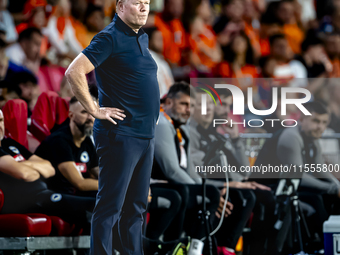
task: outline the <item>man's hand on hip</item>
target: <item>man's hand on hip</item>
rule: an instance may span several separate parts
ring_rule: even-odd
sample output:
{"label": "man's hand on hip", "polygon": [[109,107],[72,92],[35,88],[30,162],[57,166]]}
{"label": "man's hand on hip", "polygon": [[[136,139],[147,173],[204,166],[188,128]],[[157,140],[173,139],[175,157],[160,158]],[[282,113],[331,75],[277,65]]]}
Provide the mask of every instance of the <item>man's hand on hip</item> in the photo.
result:
{"label": "man's hand on hip", "polygon": [[127,116],[123,113],[125,111],[117,108],[100,107],[102,108],[97,108],[97,111],[92,114],[93,116],[94,117],[98,119],[105,119],[116,125],[117,124],[113,119],[125,120],[123,119]]}

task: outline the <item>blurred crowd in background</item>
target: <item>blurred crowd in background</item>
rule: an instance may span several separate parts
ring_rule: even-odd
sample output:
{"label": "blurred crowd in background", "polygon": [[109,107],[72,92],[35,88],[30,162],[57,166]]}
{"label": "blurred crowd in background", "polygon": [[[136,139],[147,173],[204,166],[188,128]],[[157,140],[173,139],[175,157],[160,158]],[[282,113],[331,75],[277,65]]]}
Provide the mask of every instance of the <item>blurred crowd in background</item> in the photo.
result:
{"label": "blurred crowd in background", "polygon": [[[336,86],[337,79],[325,79],[340,77],[340,0],[284,0],[280,1],[260,0],[151,0],[150,5],[150,15],[144,29],[149,35],[150,51],[158,65],[158,77],[161,97],[165,95],[172,84],[176,81],[199,77],[209,78],[214,77],[232,78],[234,83],[245,91],[249,86],[255,90],[254,103],[258,109],[270,107],[271,86],[288,86],[309,88],[314,98],[327,104],[332,111],[333,129],[339,133],[340,125],[336,125],[340,120],[340,86]],[[18,0],[14,1],[0,0],[0,50],[1,108],[9,99],[20,98],[28,102],[29,116],[40,93],[53,90],[65,99],[73,96],[72,91],[64,78],[64,72],[72,60],[90,43],[93,36],[110,23],[115,13],[116,0]],[[88,76],[89,87],[96,88],[95,75],[91,73]],[[292,108],[289,114],[294,119],[299,118],[297,109]],[[266,82],[258,78],[275,78],[270,82]]]}

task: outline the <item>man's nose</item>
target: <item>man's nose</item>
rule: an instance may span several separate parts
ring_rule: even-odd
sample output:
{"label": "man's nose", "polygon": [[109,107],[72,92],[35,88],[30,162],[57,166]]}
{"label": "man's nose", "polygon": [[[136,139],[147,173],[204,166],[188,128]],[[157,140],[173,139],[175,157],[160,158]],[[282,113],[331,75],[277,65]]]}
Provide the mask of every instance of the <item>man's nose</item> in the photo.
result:
{"label": "man's nose", "polygon": [[146,11],[146,4],[142,3],[141,2],[141,7],[140,11],[142,12]]}

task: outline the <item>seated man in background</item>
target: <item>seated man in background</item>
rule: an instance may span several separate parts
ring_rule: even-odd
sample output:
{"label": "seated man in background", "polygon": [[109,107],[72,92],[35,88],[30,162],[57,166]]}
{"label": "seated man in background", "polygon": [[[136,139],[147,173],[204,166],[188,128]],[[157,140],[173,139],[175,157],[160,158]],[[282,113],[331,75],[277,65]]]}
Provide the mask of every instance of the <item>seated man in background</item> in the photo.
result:
{"label": "seated man in background", "polygon": [[[167,241],[176,239],[180,237],[183,225],[187,235],[196,238],[202,237],[205,230],[197,224],[199,207],[201,206],[202,196],[202,186],[197,184],[201,179],[195,180],[187,171],[188,156],[187,153],[189,137],[181,128],[187,121],[190,116],[190,104],[194,104],[194,90],[192,94],[190,84],[183,82],[179,82],[171,86],[164,104],[164,109],[161,110],[158,124],[155,130],[155,158],[152,173],[152,178],[160,180],[165,180],[169,183],[159,183],[150,185],[152,190],[154,187],[161,188],[174,189],[179,193],[181,203],[179,212],[185,212],[177,215],[167,230],[164,235],[164,240]],[[219,206],[220,196],[218,189],[211,185],[207,185],[207,206],[207,210],[214,214]],[[227,215],[232,207],[232,206],[230,203],[227,209]],[[147,233],[152,231],[148,229]],[[151,226],[156,224],[152,223]]]}
{"label": "seated man in background", "polygon": [[[318,249],[322,249],[323,239],[323,222],[327,220],[330,215],[340,214],[339,197],[340,199],[340,185],[338,172],[336,177],[330,172],[330,168],[335,165],[326,165],[322,154],[322,150],[320,144],[320,138],[326,129],[330,119],[330,114],[325,106],[318,102],[310,102],[303,105],[312,115],[308,116],[301,115],[299,125],[293,128],[288,128],[283,131],[278,140],[276,156],[280,163],[287,165],[293,165],[297,167],[302,166],[304,171],[298,191],[299,199],[304,202],[312,206],[315,210],[316,214],[310,226],[310,231],[316,233],[320,239]],[[316,168],[313,171],[313,163]],[[319,165],[322,169],[317,169]]]}
{"label": "seated man in background", "polygon": [[[215,105],[211,98],[207,95],[206,108],[206,115],[201,114],[202,106],[202,95],[207,93],[197,88],[196,93],[196,102],[192,120],[190,122],[190,154],[191,172],[197,175],[199,174],[198,167],[203,170],[202,168],[206,167],[219,165],[221,167],[233,166],[239,170],[241,166],[246,166],[250,164],[245,156],[245,147],[242,141],[239,137],[236,127],[228,127],[230,138],[226,138],[217,132],[216,127],[212,126],[214,115]],[[229,217],[225,219],[220,230],[216,233],[217,243],[231,254],[233,254],[239,237],[241,236],[244,228],[252,212],[255,205],[255,192],[270,193],[270,188],[255,182],[246,182],[246,176],[242,176],[239,172],[228,172],[229,184],[229,197],[234,206],[234,210]],[[214,185],[223,191],[226,184],[226,177],[224,172],[213,174],[207,172],[206,183]],[[224,106],[228,108],[229,113],[232,100],[231,95],[224,92],[225,98],[229,103]],[[225,154],[226,163],[222,161],[220,151]],[[206,156],[211,155],[210,159]],[[215,147],[218,143],[219,147]]]}
{"label": "seated man in background", "polygon": [[42,179],[52,177],[55,173],[51,164],[47,161],[29,152],[26,148],[10,138],[4,138],[4,116],[0,109],[0,188],[3,192],[5,197],[3,207],[1,211],[2,214],[19,213],[41,213],[49,215],[54,215],[60,217],[70,223],[74,223],[84,229],[84,233],[89,233],[90,227],[90,217],[95,204],[95,198],[89,198],[66,195],[54,192],[48,189],[45,183]]}
{"label": "seated man in background", "polygon": [[[301,114],[299,125],[295,127],[284,128],[274,133],[273,137],[266,142],[261,150],[254,165],[269,165],[274,166],[287,165],[298,170],[290,172],[289,176],[278,173],[270,174],[268,173],[266,177],[260,176],[260,182],[270,185],[278,185],[278,178],[302,178],[298,190],[299,201],[302,201],[301,206],[303,210],[307,212],[307,219],[309,230],[315,237],[313,240],[313,250],[323,248],[323,235],[322,230],[323,222],[332,214],[339,214],[340,183],[333,174],[329,172],[324,162],[319,141],[329,122],[329,113],[326,107],[318,102],[310,102],[303,105],[311,114],[307,116]],[[256,178],[257,174],[253,173],[251,177]],[[276,230],[283,232],[283,227]],[[281,250],[283,244],[277,245]],[[315,214],[310,218],[308,214]],[[308,208],[312,207],[313,211]]]}
{"label": "seated man in background", "polygon": [[37,78],[29,71],[19,71],[12,75],[10,78],[6,79],[9,83],[8,89],[7,100],[19,98],[24,100],[27,103],[28,107],[28,117],[32,116],[31,115],[40,93]]}
{"label": "seated man in background", "polygon": [[31,27],[26,29],[19,34],[18,42],[10,46],[6,50],[6,54],[9,59],[14,63],[18,65],[23,66],[30,70],[33,73],[37,74],[39,70],[41,58],[40,55],[40,49],[43,37],[42,32],[37,28]]}
{"label": "seated man in background", "polygon": [[51,162],[56,171],[56,175],[46,180],[49,188],[55,191],[74,195],[91,196],[95,196],[98,190],[98,161],[96,152],[93,143],[89,136],[91,135],[94,122],[94,118],[89,114],[74,96],[70,101],[69,115],[70,121],[68,125],[65,124],[45,139],[36,150],[36,154]]}

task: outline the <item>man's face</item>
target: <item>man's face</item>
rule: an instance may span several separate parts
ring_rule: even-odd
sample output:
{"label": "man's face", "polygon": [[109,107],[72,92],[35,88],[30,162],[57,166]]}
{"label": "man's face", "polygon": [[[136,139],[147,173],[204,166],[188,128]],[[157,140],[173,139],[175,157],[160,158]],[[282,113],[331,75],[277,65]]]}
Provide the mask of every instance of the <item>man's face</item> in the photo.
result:
{"label": "man's face", "polygon": [[182,124],[186,123],[190,116],[190,96],[182,93],[183,92],[178,92],[176,96],[173,98],[168,98],[166,99],[165,108],[167,112],[173,120],[177,121]]}
{"label": "man's face", "polygon": [[286,24],[291,22],[292,19],[294,14],[294,8],[293,4],[288,2],[283,2],[285,3],[281,3],[277,12],[277,15],[280,20],[284,23]]}
{"label": "man's face", "polygon": [[147,20],[149,11],[150,0],[121,0],[117,3],[119,4],[118,8],[120,9],[120,15],[123,15],[124,21],[126,21],[129,25],[134,27],[139,28],[145,24]]}
{"label": "man's face", "polygon": [[232,96],[227,96],[229,97],[223,96],[221,96],[222,105],[218,104],[215,107],[215,118],[220,119],[228,119],[228,116],[231,110],[230,110],[232,103]]}
{"label": "man's face", "polygon": [[25,82],[27,83],[23,83],[19,84],[19,86],[21,90],[22,94],[21,92],[20,98],[21,98],[27,101],[31,101],[33,98],[34,92],[35,94],[35,89],[37,88],[37,84],[35,84],[31,82]]}
{"label": "man's face", "polygon": [[5,131],[4,118],[4,116],[2,110],[0,110],[0,140],[3,140]]}
{"label": "man's face", "polygon": [[287,40],[283,38],[279,39],[276,39],[273,43],[272,47],[271,48],[271,53],[273,57],[277,60],[283,60],[287,59],[288,47],[289,47],[288,44]]}
{"label": "man's face", "polygon": [[87,19],[87,25],[88,29],[92,32],[98,32],[102,30],[105,26],[104,19],[104,13],[100,11],[94,11]]}
{"label": "man's face", "polygon": [[78,128],[81,133],[85,136],[90,136],[92,133],[94,121],[94,117],[86,111],[82,105],[81,106],[80,102],[76,102],[70,106],[69,117],[70,117],[70,121],[74,123]]}
{"label": "man's face", "polygon": [[244,2],[240,0],[234,0],[229,4],[225,6],[224,5],[224,10],[223,10],[230,19],[231,20],[235,22],[236,21],[241,21],[244,14]]}
{"label": "man's face", "polygon": [[26,40],[25,39],[22,43],[23,49],[26,55],[29,60],[34,61],[39,57],[40,49],[42,41],[42,36],[37,33],[33,33],[30,39]]}
{"label": "man's face", "polygon": [[202,115],[201,111],[202,109],[202,93],[197,93],[196,96],[196,102],[195,106],[194,115],[193,115],[196,122],[203,125],[212,123],[214,116],[214,108],[215,106],[213,101],[210,96],[206,95],[207,103],[206,115]]}
{"label": "man's face", "polygon": [[326,129],[329,122],[329,114],[318,114],[314,112],[313,111],[311,116],[303,116],[301,120],[301,130],[309,137],[311,137],[315,139],[319,139],[322,135],[325,130]]}

